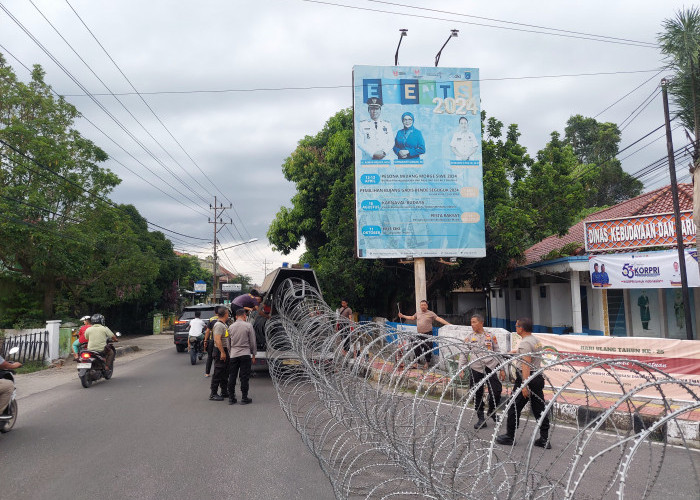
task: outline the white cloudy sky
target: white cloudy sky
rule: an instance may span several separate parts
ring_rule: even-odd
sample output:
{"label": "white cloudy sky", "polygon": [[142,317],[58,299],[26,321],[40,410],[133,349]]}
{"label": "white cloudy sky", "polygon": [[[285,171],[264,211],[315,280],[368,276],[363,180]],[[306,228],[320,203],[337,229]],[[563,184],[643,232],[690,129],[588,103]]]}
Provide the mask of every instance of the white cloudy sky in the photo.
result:
{"label": "white cloudy sky", "polygon": [[[400,65],[429,66],[453,27],[461,33],[446,46],[439,64],[444,67],[480,67],[482,106],[490,116],[519,125],[524,143],[533,157],[555,129],[562,132],[569,115],[581,114],[619,123],[633,116],[622,135],[623,148],[663,123],[661,98],[657,96],[644,108],[663,74],[655,75],[663,63],[658,49],[643,44],[653,43],[664,18],[672,17],[685,2],[638,0],[507,1],[329,0],[183,1],[0,0],[0,49],[23,81],[29,78],[23,65],[40,63],[47,72],[47,81],[108,136],[83,119],[77,125],[82,133],[104,148],[113,158],[106,164],[124,180],[111,196],[116,202],[133,203],[149,221],[189,236],[211,239],[212,227],[206,220],[214,195],[236,209],[228,212],[236,224],[219,233],[223,247],[258,237],[258,242],[225,251],[221,264],[261,281],[265,270],[297,257],[272,253],[265,234],[279,207],[289,204],[295,188],[282,176],[281,165],[302,137],[316,133],[336,110],[351,106],[351,73],[353,65],[392,65],[400,27],[410,30],[401,47]],[[666,154],[662,130],[625,152],[622,157],[650,144],[622,162],[631,174]],[[128,131],[129,135],[79,88],[12,18],[22,24],[81,85],[95,97]],[[157,118],[136,95],[119,96],[123,106],[111,94],[134,92],[72,10],[72,6],[156,114]],[[176,249],[211,254],[210,243],[173,236]],[[665,173],[643,179],[648,190],[668,182]],[[643,43],[588,40],[588,33]],[[676,148],[685,142],[680,129],[673,134]],[[599,113],[639,85],[639,89],[603,113]],[[685,163],[678,166],[680,180],[687,178]],[[550,75],[613,74],[543,78]]]}

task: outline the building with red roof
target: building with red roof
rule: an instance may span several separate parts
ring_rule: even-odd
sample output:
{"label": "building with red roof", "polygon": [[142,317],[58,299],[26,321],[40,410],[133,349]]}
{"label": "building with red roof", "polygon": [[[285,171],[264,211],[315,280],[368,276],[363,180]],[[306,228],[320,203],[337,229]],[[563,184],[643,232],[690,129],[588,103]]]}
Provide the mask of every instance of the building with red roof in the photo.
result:
{"label": "building with red roof", "polygon": [[[670,186],[665,186],[589,215],[571,227],[565,236],[553,235],[528,248],[524,254],[524,261],[512,270],[502,284],[490,291],[490,313],[492,325],[513,330],[516,318],[526,316],[532,318],[537,333],[571,333],[595,335],[648,336],[676,338],[686,338],[684,326],[678,314],[678,297],[681,289],[663,288],[644,289],[645,297],[640,299],[642,291],[635,289],[606,289],[591,281],[592,271],[588,261],[597,254],[593,251],[587,252],[584,224],[596,221],[625,221],[635,217],[673,213],[673,202]],[[693,184],[678,184],[680,212],[693,212]],[[663,252],[673,258],[673,252],[656,248],[648,251],[644,248],[629,248],[623,246],[618,250],[606,251],[602,254],[619,253],[631,254]],[[691,310],[694,316],[694,328],[697,333],[697,321],[700,317],[699,297],[695,297],[691,288]],[[640,316],[649,321],[639,321],[640,311],[643,307],[646,311]],[[695,250],[694,230],[691,248]],[[695,228],[691,221],[687,227]]]}

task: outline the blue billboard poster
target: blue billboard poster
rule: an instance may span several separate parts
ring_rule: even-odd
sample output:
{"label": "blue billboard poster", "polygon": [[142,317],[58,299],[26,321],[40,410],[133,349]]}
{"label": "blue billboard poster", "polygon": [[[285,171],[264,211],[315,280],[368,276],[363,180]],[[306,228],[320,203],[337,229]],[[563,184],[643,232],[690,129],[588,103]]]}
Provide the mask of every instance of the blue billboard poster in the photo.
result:
{"label": "blue billboard poster", "polygon": [[355,66],[353,70],[355,149],[355,171],[357,254],[360,258],[447,257],[479,258],[485,256],[485,239],[479,81],[478,68],[394,67]]}

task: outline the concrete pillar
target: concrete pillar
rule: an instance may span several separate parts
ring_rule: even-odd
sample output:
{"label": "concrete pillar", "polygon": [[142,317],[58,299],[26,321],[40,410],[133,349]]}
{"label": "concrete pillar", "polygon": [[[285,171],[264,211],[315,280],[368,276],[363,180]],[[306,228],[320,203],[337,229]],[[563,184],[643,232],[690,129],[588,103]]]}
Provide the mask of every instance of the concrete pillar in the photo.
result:
{"label": "concrete pillar", "polygon": [[46,324],[46,329],[48,332],[48,356],[47,365],[53,360],[59,358],[59,341],[60,333],[59,331],[61,323],[61,320],[49,320]]}
{"label": "concrete pillar", "polygon": [[573,322],[573,334],[583,334],[582,319],[581,297],[580,290],[580,277],[578,271],[571,271],[570,274],[571,278],[570,282],[571,292],[572,312]]}
{"label": "concrete pillar", "polygon": [[420,311],[420,304],[421,300],[427,300],[426,277],[425,258],[414,258],[415,298],[416,311]]}

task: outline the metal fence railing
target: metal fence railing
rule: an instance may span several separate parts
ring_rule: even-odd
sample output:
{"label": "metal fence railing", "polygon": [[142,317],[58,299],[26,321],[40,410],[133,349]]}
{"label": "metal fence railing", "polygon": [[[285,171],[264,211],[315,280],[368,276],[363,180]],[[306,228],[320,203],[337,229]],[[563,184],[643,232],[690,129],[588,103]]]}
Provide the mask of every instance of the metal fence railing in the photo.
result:
{"label": "metal fence railing", "polygon": [[19,352],[11,357],[13,360],[18,361],[24,364],[29,361],[40,362],[45,362],[48,355],[48,331],[30,333],[0,338],[0,355],[4,356],[15,346],[19,347]]}

